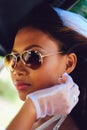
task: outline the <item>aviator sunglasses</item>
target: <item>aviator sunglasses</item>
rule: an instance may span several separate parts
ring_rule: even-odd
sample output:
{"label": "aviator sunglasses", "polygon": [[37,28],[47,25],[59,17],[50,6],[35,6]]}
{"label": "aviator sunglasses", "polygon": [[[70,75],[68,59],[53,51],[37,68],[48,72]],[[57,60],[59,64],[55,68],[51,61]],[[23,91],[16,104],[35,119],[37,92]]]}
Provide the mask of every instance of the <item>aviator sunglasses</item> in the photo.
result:
{"label": "aviator sunglasses", "polygon": [[4,57],[4,64],[7,69],[11,71],[15,71],[14,70],[17,64],[17,62],[21,61],[20,60],[20,58],[23,63],[24,64],[28,66],[32,69],[36,69],[40,67],[43,62],[43,58],[49,56],[61,53],[64,53],[62,51],[58,52],[45,55],[41,54],[39,51],[35,50],[30,50],[32,51],[26,50],[28,51],[23,51],[21,55],[20,55],[17,53],[13,53],[9,54]]}

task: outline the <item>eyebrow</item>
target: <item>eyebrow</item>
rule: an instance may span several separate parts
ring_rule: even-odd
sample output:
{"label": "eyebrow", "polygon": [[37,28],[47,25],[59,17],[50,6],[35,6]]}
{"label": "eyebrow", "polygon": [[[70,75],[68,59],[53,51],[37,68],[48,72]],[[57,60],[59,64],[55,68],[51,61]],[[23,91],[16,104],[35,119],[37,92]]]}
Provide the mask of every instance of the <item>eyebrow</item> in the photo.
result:
{"label": "eyebrow", "polygon": [[[24,49],[24,51],[31,49],[34,47],[39,47],[37,48],[45,49],[38,45],[33,44],[35,45],[33,45],[29,46]],[[12,50],[12,52],[18,52],[16,50]]]}

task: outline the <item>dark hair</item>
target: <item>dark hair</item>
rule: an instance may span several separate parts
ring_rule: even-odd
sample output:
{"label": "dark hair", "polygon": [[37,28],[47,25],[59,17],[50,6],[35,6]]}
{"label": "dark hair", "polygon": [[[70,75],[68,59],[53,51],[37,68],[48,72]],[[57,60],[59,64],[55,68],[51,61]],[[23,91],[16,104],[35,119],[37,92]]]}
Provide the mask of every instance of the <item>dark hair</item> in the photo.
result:
{"label": "dark hair", "polygon": [[74,70],[71,74],[71,77],[72,75],[74,81],[79,85],[80,92],[79,101],[75,108],[73,110],[71,114],[74,119],[78,125],[81,130],[84,130],[82,129],[86,130],[87,128],[87,124],[86,126],[87,120],[87,44],[84,44],[84,41],[83,39],[83,44],[81,45],[80,45],[73,50],[77,56],[77,64]]}
{"label": "dark hair", "polygon": [[44,32],[50,34],[51,36],[59,41],[60,41],[60,45],[61,51],[64,51],[63,55],[64,54],[65,54],[73,52],[77,55],[77,63],[76,67],[72,73],[71,74],[71,75],[76,83],[79,85],[80,93],[80,97],[79,102],[76,106],[71,113],[72,116],[75,120],[78,125],[79,128],[83,130],[83,129],[85,130],[85,126],[87,121],[87,73],[86,75],[87,71],[87,38],[78,33],[74,30],[68,27],[64,26],[64,24],[60,17],[58,15],[53,9],[51,6],[42,4],[33,9],[32,12],[25,17],[20,24],[19,28],[25,27],[26,26],[30,26],[39,29]]}

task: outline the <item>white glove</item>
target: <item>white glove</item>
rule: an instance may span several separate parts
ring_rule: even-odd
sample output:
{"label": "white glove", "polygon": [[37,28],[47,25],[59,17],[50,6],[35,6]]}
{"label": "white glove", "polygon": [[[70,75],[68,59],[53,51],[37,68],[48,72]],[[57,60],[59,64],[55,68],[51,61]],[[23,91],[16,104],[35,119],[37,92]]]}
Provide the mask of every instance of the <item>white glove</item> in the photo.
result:
{"label": "white glove", "polygon": [[27,95],[27,97],[31,99],[33,102],[35,106],[37,115],[37,119],[39,118],[43,118],[48,115],[53,115],[60,114],[65,115],[70,113],[73,108],[77,103],[78,101],[78,97],[80,93],[78,86],[77,86],[69,75],[65,73],[65,74],[63,75],[67,77],[67,81],[64,83],[53,86],[52,87],[37,91]]}

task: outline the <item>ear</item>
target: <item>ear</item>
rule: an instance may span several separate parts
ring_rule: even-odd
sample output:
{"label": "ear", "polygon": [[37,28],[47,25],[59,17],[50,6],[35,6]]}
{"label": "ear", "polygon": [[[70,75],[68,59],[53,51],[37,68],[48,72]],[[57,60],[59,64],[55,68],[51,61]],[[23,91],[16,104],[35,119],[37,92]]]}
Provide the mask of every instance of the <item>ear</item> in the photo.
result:
{"label": "ear", "polygon": [[76,65],[77,61],[77,57],[75,53],[71,53],[67,55],[66,66],[66,71],[67,73],[71,73],[74,69]]}

